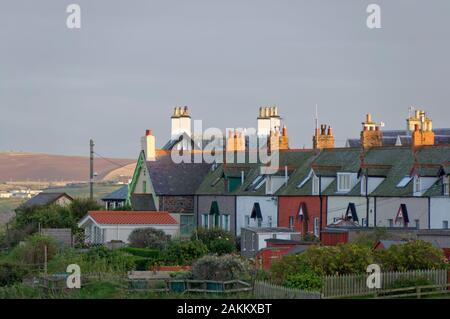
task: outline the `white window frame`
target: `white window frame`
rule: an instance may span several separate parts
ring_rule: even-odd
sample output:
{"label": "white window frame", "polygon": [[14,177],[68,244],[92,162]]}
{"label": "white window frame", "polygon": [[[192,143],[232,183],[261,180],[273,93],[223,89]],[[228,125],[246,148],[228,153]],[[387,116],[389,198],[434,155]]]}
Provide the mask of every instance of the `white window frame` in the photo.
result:
{"label": "white window frame", "polygon": [[289,227],[290,229],[294,229],[295,225],[294,227],[295,223],[295,216],[289,216],[288,219]]}
{"label": "white window frame", "polygon": [[228,214],[222,214],[221,217],[221,228],[226,231],[230,231],[230,215]]}
{"label": "white window frame", "polygon": [[249,227],[250,225],[250,215],[245,215],[244,218],[244,223],[245,227]]}
{"label": "white window frame", "polygon": [[443,176],[443,195],[445,196],[449,196],[450,194],[450,176]]}
{"label": "white window frame", "polygon": [[272,216],[268,216],[268,227],[272,227],[272,225],[273,221]]}
{"label": "white window frame", "polygon": [[314,231],[313,229],[314,235],[315,237],[319,237],[319,219],[320,218],[316,217],[314,219]]}
{"label": "white window frame", "polygon": [[395,186],[398,188],[403,188],[407,186],[410,182],[412,178],[413,177],[407,176],[403,177],[401,181]]}
{"label": "white window frame", "polygon": [[442,223],[442,228],[445,229],[449,229],[449,224],[448,220],[443,220]]}
{"label": "white window frame", "polygon": [[419,219],[415,219],[414,221],[415,223],[415,227],[418,229],[420,229],[420,220]]}
{"label": "white window frame", "polygon": [[320,191],[320,184],[319,177],[318,177],[314,175],[312,179],[312,195],[319,195]]}
{"label": "white window frame", "polygon": [[202,214],[202,218],[201,222],[203,223],[200,225],[204,228],[209,229],[209,214]]}
{"label": "white window frame", "polygon": [[420,194],[421,192],[422,184],[421,186],[421,181],[420,177],[416,175],[415,177],[414,175],[414,193],[416,193]]}
{"label": "white window frame", "polygon": [[[337,191],[340,192],[349,192],[351,189],[351,174],[349,173],[337,173]],[[341,185],[341,182],[347,184],[349,185]],[[345,178],[345,180],[341,180],[344,178]]]}

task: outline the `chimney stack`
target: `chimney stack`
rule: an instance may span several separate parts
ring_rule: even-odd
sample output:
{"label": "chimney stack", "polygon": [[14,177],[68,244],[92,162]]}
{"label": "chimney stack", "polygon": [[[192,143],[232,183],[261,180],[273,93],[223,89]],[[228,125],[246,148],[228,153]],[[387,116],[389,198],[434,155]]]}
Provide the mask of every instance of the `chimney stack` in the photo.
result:
{"label": "chimney stack", "polygon": [[156,157],[156,148],[155,137],[153,134],[151,129],[147,129],[146,132],[145,137],[144,135],[141,139],[141,148],[144,152],[147,161],[155,161]]}
{"label": "chimney stack", "polygon": [[326,124],[322,124],[321,126],[320,124],[320,129],[318,128],[315,129],[315,134],[313,137],[313,149],[319,149],[334,148],[335,139],[330,125],[328,128]]}
{"label": "chimney stack", "polygon": [[367,149],[369,148],[382,146],[382,133],[380,129],[379,130],[379,125],[372,121],[372,117],[370,113],[366,115],[366,121],[362,123],[363,127],[363,129],[361,132],[361,145],[363,149]]}
{"label": "chimney stack", "polygon": [[411,144],[413,148],[428,145],[434,145],[435,141],[435,136],[432,130],[432,120],[426,116],[425,111],[416,111],[416,119],[408,118],[408,124],[414,123],[414,130],[412,133],[412,139]]}

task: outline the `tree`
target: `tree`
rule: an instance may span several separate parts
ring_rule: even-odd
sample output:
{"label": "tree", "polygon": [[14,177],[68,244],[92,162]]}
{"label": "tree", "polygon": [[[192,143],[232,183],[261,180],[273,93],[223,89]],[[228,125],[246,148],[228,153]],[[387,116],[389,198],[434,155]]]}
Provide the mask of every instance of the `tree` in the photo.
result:
{"label": "tree", "polygon": [[78,221],[79,220],[85,216],[89,211],[93,211],[102,209],[102,206],[96,201],[89,198],[76,198],[70,203],[69,208],[70,211],[73,218]]}
{"label": "tree", "polygon": [[231,253],[236,251],[236,240],[233,234],[220,228],[216,228],[208,229],[204,228],[200,228],[191,235],[191,240],[199,240],[205,244],[209,252],[213,253],[222,254]]}
{"label": "tree", "polygon": [[251,264],[249,260],[239,256],[233,255],[226,255],[220,256],[208,255],[197,260],[192,267],[192,271],[194,279],[201,280],[214,280],[218,281],[239,280],[249,281],[256,272],[256,268]]}
{"label": "tree", "polygon": [[166,248],[170,240],[170,236],[165,234],[164,231],[152,228],[140,228],[132,231],[129,237],[130,246],[138,248],[148,248],[162,250]]}

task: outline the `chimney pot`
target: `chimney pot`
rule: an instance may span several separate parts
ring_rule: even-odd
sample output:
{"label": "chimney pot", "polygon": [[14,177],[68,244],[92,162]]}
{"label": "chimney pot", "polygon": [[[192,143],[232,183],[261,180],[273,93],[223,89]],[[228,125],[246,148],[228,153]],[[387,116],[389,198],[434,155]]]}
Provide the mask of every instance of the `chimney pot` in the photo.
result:
{"label": "chimney pot", "polygon": [[146,136],[151,136],[152,134],[153,136],[152,131],[151,129],[147,129],[146,132]]}

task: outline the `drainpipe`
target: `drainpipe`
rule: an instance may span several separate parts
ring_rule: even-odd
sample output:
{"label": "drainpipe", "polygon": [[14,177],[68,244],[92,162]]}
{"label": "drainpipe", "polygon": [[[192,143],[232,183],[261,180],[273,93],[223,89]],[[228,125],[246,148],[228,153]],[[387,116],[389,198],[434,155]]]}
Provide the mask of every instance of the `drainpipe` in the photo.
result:
{"label": "drainpipe", "polygon": [[244,179],[245,175],[244,177],[244,171],[241,171],[241,185],[245,184],[244,183]]}
{"label": "drainpipe", "polygon": [[370,201],[368,195],[368,173],[366,169],[365,178],[365,184],[366,202],[366,227],[369,227],[369,207]]}
{"label": "drainpipe", "polygon": [[288,182],[288,172],[287,165],[285,165],[285,186],[287,186]]}
{"label": "drainpipe", "polygon": [[323,240],[322,239],[322,235],[321,233],[322,227],[322,221],[323,209],[322,190],[321,176],[319,176],[319,192],[320,210],[319,228],[319,241]]}

